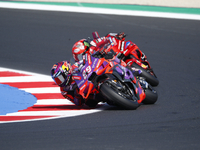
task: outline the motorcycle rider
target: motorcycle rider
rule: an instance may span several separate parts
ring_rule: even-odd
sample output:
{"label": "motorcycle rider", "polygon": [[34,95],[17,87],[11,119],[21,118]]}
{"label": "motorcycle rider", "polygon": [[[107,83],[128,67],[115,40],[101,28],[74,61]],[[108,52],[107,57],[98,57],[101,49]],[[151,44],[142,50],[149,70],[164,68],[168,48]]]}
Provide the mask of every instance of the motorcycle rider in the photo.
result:
{"label": "motorcycle rider", "polygon": [[[86,99],[83,98],[79,93],[79,89],[74,79],[73,74],[77,73],[76,71],[80,69],[77,69],[81,66],[83,61],[77,62],[75,64],[71,65],[72,64],[68,61],[62,61],[53,65],[53,66],[51,69],[51,76],[56,84],[60,87],[61,94],[66,98],[76,105],[79,106],[86,105],[92,108],[93,108],[100,102],[104,102],[105,100],[103,96],[99,94],[90,94],[88,98]],[[146,86],[146,82],[143,82],[143,80],[139,80],[141,85],[144,87]],[[111,63],[114,61],[110,61]],[[136,70],[134,73],[137,72]],[[113,60],[116,61],[118,60]]]}
{"label": "motorcycle rider", "polygon": [[114,33],[110,33],[103,37],[100,37],[97,31],[92,33],[94,38],[93,40],[88,39],[90,40],[82,39],[80,40],[75,43],[72,48],[72,53],[75,60],[76,61],[78,61],[82,59],[83,58],[79,56],[85,52],[85,50],[89,50],[90,53],[93,53],[99,50],[103,47],[106,46],[115,48],[115,50],[117,49],[118,53],[120,50],[120,53],[118,55],[119,58],[126,56],[127,60],[129,57],[129,53],[127,52],[133,51],[136,55],[138,60],[146,60],[146,56],[145,55],[139,48],[135,43],[129,42],[128,43],[125,47],[124,44],[124,43],[126,35],[125,36],[124,32]]}
{"label": "motorcycle rider", "polygon": [[96,95],[96,97],[93,96],[95,95],[90,95],[88,99],[86,101],[79,93],[78,94],[79,90],[73,78],[73,73],[74,69],[78,67],[78,65],[80,64],[76,63],[73,65],[68,61],[62,61],[53,65],[53,66],[51,69],[51,76],[56,84],[60,87],[61,94],[66,98],[76,105],[79,106],[83,106],[81,105],[85,104],[90,107],[94,107],[103,99],[100,95]]}
{"label": "motorcycle rider", "polygon": [[[115,61],[121,65],[125,67],[128,65],[122,60],[124,59],[118,59],[118,54],[117,57],[115,51],[111,50],[108,48],[113,46],[113,44],[109,37],[113,37],[119,41],[124,41],[126,36],[123,31],[117,34],[115,33],[109,33],[107,36],[103,37],[100,38],[97,32],[93,32],[93,37],[97,37],[93,40],[88,39],[82,39],[78,41],[73,45],[72,49],[72,53],[73,57],[75,60],[77,62],[83,59],[83,54],[87,51],[91,54],[98,53],[96,52],[102,51],[100,50],[104,48],[107,49],[103,52],[107,52],[105,54],[105,59],[106,57],[111,60],[110,61],[114,60]],[[135,76],[138,76],[142,71],[138,69],[131,67],[130,69],[132,70]],[[139,48],[135,45],[130,46],[128,47],[133,48],[133,46],[136,50],[136,52]],[[143,54],[142,58],[146,60],[146,56]],[[115,46],[117,46],[116,43]]]}

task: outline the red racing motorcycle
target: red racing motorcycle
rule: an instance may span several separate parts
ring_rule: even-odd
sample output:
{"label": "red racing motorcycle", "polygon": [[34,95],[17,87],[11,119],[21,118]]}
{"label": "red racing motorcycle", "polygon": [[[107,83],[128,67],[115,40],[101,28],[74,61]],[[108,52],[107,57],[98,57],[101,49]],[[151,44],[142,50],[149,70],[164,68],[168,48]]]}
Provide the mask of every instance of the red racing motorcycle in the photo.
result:
{"label": "red racing motorcycle", "polygon": [[[147,58],[143,52],[138,48],[138,46],[129,40],[130,41],[125,41],[125,36],[127,36],[123,33],[115,34],[111,33],[107,35],[106,36],[104,36],[108,38],[110,43],[108,44],[106,52],[107,51],[113,50],[116,54],[119,59],[121,59],[126,62],[126,63],[129,67],[133,67],[137,69],[139,69],[143,72],[139,75],[142,77],[144,77],[147,82],[153,86],[157,86],[159,83],[159,81],[153,70],[150,65],[150,64],[147,60]],[[101,39],[97,31],[92,33],[94,40],[96,40]]]}

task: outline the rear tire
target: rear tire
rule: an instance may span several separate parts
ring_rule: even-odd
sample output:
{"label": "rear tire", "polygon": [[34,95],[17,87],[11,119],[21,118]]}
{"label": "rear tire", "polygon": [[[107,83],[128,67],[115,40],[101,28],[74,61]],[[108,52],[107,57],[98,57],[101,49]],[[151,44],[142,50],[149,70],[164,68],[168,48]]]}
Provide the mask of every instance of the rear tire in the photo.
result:
{"label": "rear tire", "polygon": [[100,92],[110,101],[115,105],[119,106],[125,109],[134,110],[138,108],[139,106],[138,102],[137,101],[136,96],[135,99],[131,99],[129,95],[129,98],[126,98],[125,95],[122,95],[124,94],[119,92],[121,91],[117,91],[113,89],[105,82],[101,85],[100,90]]}
{"label": "rear tire", "polygon": [[145,89],[146,98],[141,102],[144,104],[154,104],[157,100],[158,96],[156,91],[152,89],[153,90],[147,89]]}

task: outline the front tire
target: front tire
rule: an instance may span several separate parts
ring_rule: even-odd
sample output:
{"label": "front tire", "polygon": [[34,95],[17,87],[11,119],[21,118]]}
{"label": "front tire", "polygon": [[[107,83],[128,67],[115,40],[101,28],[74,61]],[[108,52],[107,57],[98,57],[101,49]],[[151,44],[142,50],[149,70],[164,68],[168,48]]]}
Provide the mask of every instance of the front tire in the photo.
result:
{"label": "front tire", "polygon": [[102,84],[100,88],[100,92],[110,101],[115,105],[119,106],[125,109],[134,110],[138,108],[139,106],[138,101],[137,103],[137,99],[135,96],[135,99],[128,97],[125,96],[122,92],[114,90],[115,89],[111,89],[113,88],[107,84],[109,83],[107,83],[106,82]]}
{"label": "front tire", "polygon": [[147,82],[153,86],[157,86],[159,84],[159,80],[154,76],[147,72],[148,71],[138,65],[134,63],[131,65],[131,66],[135,68],[139,69],[143,72],[138,76],[144,77]]}

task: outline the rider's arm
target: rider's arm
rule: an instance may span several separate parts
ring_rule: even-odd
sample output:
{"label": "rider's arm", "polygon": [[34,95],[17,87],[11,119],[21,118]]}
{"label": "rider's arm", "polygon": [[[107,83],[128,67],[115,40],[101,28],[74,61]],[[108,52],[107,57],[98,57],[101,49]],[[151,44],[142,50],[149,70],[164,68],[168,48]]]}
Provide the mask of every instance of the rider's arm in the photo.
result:
{"label": "rider's arm", "polygon": [[110,40],[106,37],[103,37],[95,39],[94,40],[90,42],[91,47],[89,48],[96,51],[97,51],[103,47],[107,44],[111,43],[110,42]]}

